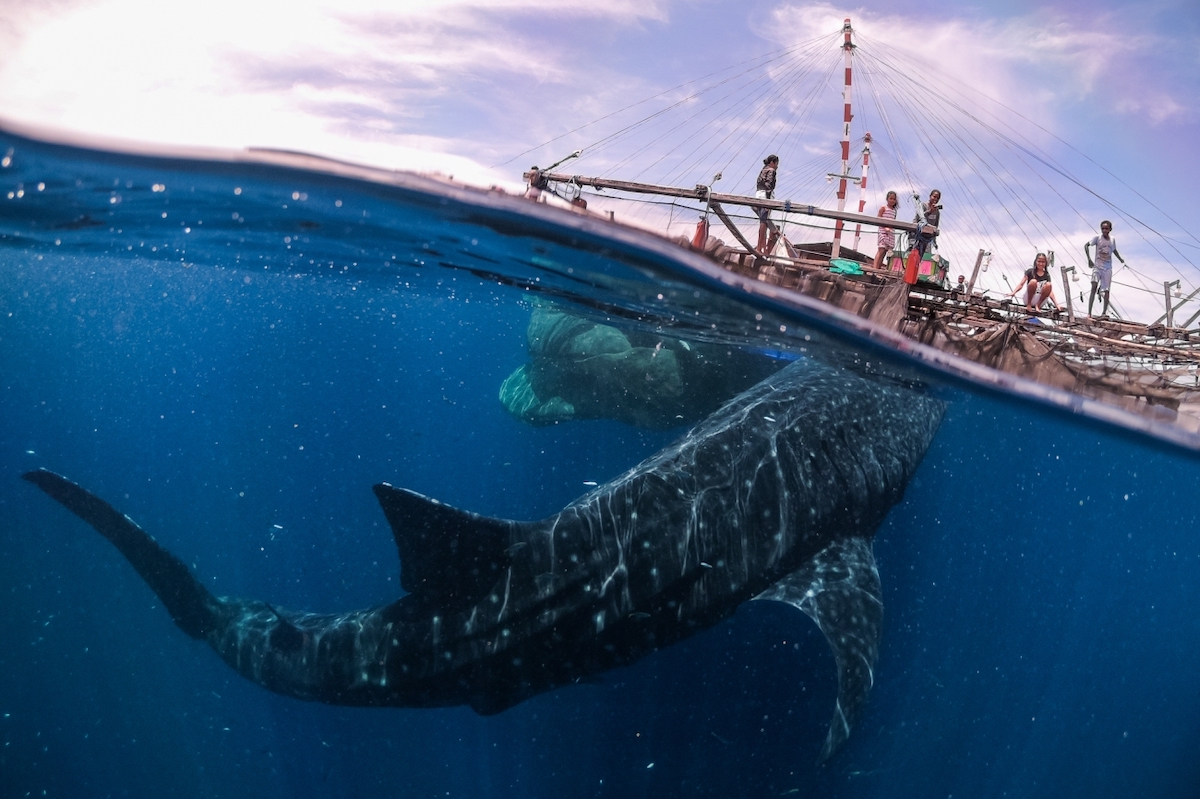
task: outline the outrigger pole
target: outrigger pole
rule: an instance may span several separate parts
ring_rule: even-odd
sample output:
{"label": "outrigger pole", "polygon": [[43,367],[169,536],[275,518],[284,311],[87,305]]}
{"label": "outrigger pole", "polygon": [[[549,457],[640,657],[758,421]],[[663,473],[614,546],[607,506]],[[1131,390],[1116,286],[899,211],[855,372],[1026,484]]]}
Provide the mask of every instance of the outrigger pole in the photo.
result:
{"label": "outrigger pole", "polygon": [[[627,192],[685,198],[702,202],[718,216],[738,242],[752,254],[755,250],[725,212],[721,205],[737,205],[758,209],[777,210],[836,220],[830,256],[831,260],[839,257],[843,229],[846,222],[855,222],[854,250],[858,248],[862,224],[878,228],[882,225],[912,233],[919,229],[919,224],[864,214],[866,199],[865,191],[869,166],[871,135],[865,133],[862,173],[859,178],[849,174],[850,148],[850,131],[852,116],[852,61],[854,48],[851,19],[846,18],[843,25],[845,70],[843,132],[841,147],[841,174],[828,176],[839,180],[837,211],[832,211],[805,204],[794,204],[789,200],[766,200],[747,196],[712,192],[711,187],[698,183],[693,189],[550,172],[566,159],[544,170],[536,167],[522,175],[533,190],[545,190],[550,183],[561,183],[577,187],[588,186],[598,190],[611,189]],[[848,182],[858,183],[860,190],[858,213],[847,212],[845,208]],[[784,238],[784,246],[791,246]]]}
{"label": "outrigger pole", "polygon": [[[592,188],[599,190],[609,189],[632,193],[676,197],[717,205],[730,205],[772,210],[838,220],[839,225],[846,221],[876,227],[883,225],[911,233],[920,228],[918,223],[880,218],[876,216],[839,210],[834,211],[807,204],[798,204],[788,200],[761,199],[750,196],[712,192],[709,186],[698,184],[693,188],[677,187],[549,172],[534,169],[523,174],[523,178],[533,187],[542,190],[546,189],[549,183],[559,183]],[[728,227],[733,224],[722,217]]]}

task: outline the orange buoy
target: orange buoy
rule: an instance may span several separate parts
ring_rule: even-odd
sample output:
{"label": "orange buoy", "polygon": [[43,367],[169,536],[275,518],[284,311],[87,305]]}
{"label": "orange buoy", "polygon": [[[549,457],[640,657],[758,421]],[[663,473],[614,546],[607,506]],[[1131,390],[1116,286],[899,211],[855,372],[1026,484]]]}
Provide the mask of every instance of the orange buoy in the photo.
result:
{"label": "orange buoy", "polygon": [[918,276],[918,268],[920,261],[920,254],[915,248],[908,253],[904,277],[905,282],[910,285],[916,285]]}

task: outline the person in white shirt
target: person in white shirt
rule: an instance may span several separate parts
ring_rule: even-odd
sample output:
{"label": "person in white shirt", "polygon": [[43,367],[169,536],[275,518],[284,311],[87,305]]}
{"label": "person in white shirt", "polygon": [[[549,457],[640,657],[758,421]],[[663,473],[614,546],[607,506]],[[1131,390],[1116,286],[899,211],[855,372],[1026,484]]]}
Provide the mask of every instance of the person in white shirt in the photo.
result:
{"label": "person in white shirt", "polygon": [[[1115,240],[1111,235],[1112,225],[1111,221],[1105,220],[1100,223],[1100,234],[1086,243],[1084,248],[1089,266],[1093,270],[1088,308],[1088,315],[1092,315],[1094,301],[1098,291],[1102,292],[1103,306],[1103,315],[1107,316],[1109,311],[1112,270],[1112,257],[1115,256],[1124,265],[1125,261],[1118,251]],[[1094,262],[1090,250],[1094,245],[1096,252]]]}

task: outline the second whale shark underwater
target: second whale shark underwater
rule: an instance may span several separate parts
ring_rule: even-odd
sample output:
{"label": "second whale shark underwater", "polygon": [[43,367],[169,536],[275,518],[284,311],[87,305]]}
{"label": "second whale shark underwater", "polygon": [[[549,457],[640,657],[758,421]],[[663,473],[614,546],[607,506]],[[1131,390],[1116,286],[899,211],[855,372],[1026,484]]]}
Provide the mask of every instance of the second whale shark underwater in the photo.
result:
{"label": "second whale shark underwater", "polygon": [[544,520],[527,522],[482,517],[384,483],[373,487],[397,541],[404,597],[384,606],[336,614],[297,613],[257,600],[216,597],[176,558],[126,516],[75,483],[44,469],[23,476],[93,527],[119,549],[188,635],[207,642],[237,673],[270,690],[296,698],[343,705],[429,707],[467,704],[482,714],[498,712],[537,694],[641,658],[727,618],[747,599],[774,599],[797,607],[817,623],[832,647],[838,671],[838,697],[820,759],[827,759],[846,739],[872,685],[882,626],[881,588],[872,550],[874,532],[905,489],[940,424],[944,404],[917,385],[878,375],[866,376],[804,357],[729,401],[678,441]]}

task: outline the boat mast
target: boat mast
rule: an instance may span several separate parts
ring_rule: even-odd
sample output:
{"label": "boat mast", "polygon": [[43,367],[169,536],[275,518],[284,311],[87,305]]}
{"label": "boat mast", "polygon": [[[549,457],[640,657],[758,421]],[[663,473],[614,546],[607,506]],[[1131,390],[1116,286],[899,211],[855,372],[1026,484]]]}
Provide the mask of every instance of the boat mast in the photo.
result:
{"label": "boat mast", "polygon": [[[860,190],[859,195],[858,213],[861,214],[865,213],[867,178],[868,178],[871,134],[867,131],[864,135],[864,143],[862,169],[859,185]],[[862,223],[856,223],[853,249],[859,252],[859,247]]]}
{"label": "boat mast", "polygon": [[[843,50],[845,66],[843,134],[841,148],[842,162],[837,195],[839,212],[844,212],[848,178],[849,162],[850,127],[852,116],[851,91],[852,87],[852,59],[853,49],[851,20],[846,17],[843,28],[844,38]],[[834,237],[831,248],[831,259],[839,256],[843,222],[839,219],[835,226]]]}

